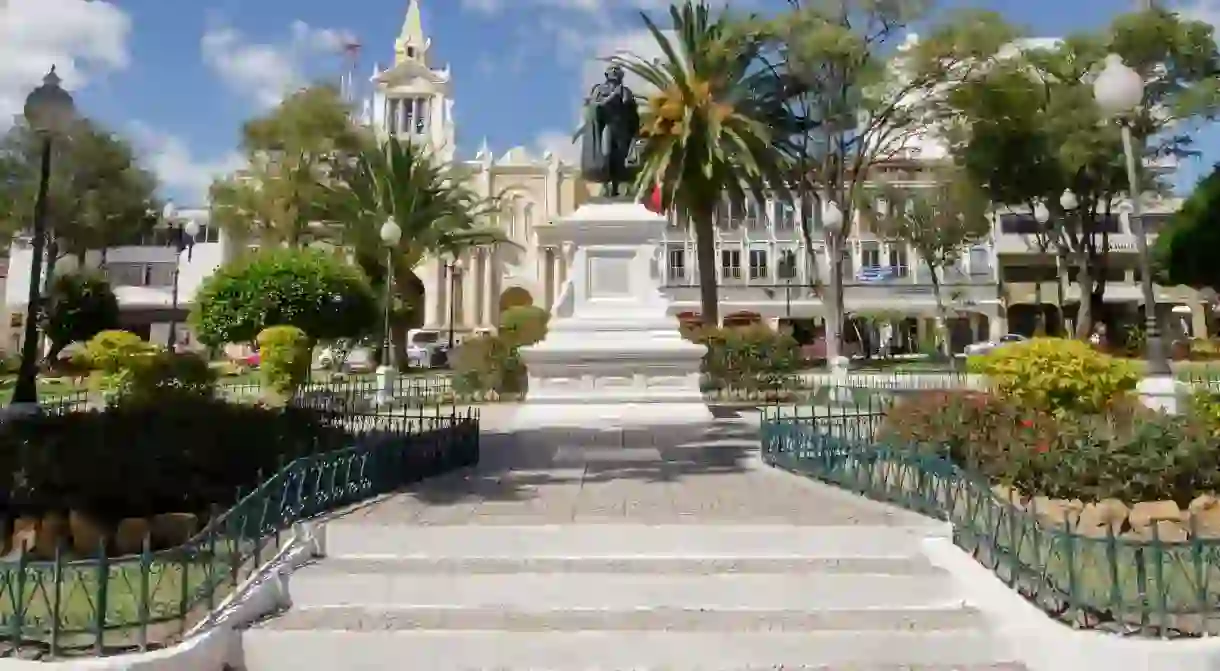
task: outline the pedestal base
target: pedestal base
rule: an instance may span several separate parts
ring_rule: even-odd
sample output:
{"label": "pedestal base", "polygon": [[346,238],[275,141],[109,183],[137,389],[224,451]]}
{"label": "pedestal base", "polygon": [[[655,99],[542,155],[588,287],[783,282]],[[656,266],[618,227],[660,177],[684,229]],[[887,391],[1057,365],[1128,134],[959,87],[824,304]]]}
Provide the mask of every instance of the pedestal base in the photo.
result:
{"label": "pedestal base", "polygon": [[578,428],[599,429],[668,426],[684,426],[710,424],[715,420],[706,403],[700,402],[654,402],[650,403],[614,402],[587,402],[549,403],[528,402],[519,406],[510,423],[515,431],[526,431],[547,428]]}
{"label": "pedestal base", "polygon": [[570,426],[708,423],[712,418],[700,390],[700,369],[706,348],[683,339],[661,289],[656,246],[667,224],[665,219],[637,203],[603,202],[582,205],[572,216],[537,231],[543,244],[570,245],[572,273],[556,304],[545,340],[519,350],[528,375],[526,402],[520,413],[522,423]]}
{"label": "pedestal base", "polygon": [[1136,387],[1142,404],[1149,408],[1172,414],[1178,414],[1180,397],[1185,391],[1184,385],[1171,376],[1165,375],[1144,377]]}

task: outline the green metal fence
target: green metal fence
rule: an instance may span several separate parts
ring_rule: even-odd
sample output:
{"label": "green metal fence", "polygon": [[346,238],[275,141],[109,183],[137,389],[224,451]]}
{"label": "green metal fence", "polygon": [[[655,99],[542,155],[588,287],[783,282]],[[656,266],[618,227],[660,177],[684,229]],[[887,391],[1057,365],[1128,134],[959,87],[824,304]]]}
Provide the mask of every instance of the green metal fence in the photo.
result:
{"label": "green metal fence", "polygon": [[866,411],[855,412],[769,407],[764,412],[762,427],[762,457],[772,465],[953,523],[955,543],[1047,613],[1077,628],[1100,629],[1122,634],[1172,637],[1220,634],[1220,539],[1198,538],[1193,532],[1187,542],[1162,542],[1153,524],[1151,539],[1137,539],[1107,526],[1102,535],[1083,535],[1069,515],[1058,521],[1032,507],[1021,506],[1000,497],[984,479],[960,469],[944,459],[900,447],[878,444],[873,438],[884,414]]}
{"label": "green metal fence", "polygon": [[104,540],[92,558],[78,559],[61,550],[51,561],[33,561],[26,554],[0,562],[0,656],[13,655],[30,658],[86,654],[105,655],[160,647],[174,642],[209,615],[235,587],[254,574],[281,546],[281,534],[296,522],[389,492],[418,480],[476,464],[479,459],[479,419],[477,410],[449,411],[413,416],[350,415],[334,417],[351,435],[352,447],[295,458],[251,491],[237,492],[235,504],[225,512],[214,511],[204,529],[187,543],[172,549],[153,551],[147,537],[142,552],[134,556],[109,557]]}

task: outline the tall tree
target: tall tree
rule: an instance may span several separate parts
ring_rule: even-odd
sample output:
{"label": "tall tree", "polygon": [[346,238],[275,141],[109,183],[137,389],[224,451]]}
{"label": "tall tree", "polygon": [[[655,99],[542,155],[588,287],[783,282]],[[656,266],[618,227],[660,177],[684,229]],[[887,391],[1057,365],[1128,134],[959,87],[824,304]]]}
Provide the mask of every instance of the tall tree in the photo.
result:
{"label": "tall tree", "polygon": [[646,15],[642,15],[646,28],[664,56],[652,61],[633,55],[619,56],[612,60],[653,88],[642,118],[644,141],[636,187],[638,198],[657,189],[663,207],[694,227],[703,324],[713,326],[719,325],[714,216],[718,205],[726,199],[738,206],[750,198],[762,203],[768,190],[786,194],[786,184],[779,155],[771,149],[773,139],[756,92],[760,75],[753,67],[758,55],[758,43],[734,29],[725,13],[714,13],[705,2],[687,1],[670,7],[670,33],[664,32]]}
{"label": "tall tree", "polygon": [[[942,97],[944,119],[950,119],[953,153],[998,203],[1030,207],[1042,202],[1050,212],[1052,225],[1044,234],[1064,264],[1075,269],[1082,300],[1077,316],[1077,335],[1084,338],[1091,332],[1095,308],[1102,305],[1109,242],[1106,225],[1113,217],[1112,206],[1129,190],[1119,131],[1114,123],[1105,123],[1093,99],[1092,78],[1110,51],[1118,54],[1147,81],[1144,105],[1130,122],[1147,159],[1179,159],[1195,154],[1190,130],[1217,113],[1217,52],[1211,26],[1161,9],[1120,16],[1108,29],[1100,33],[1075,35],[1050,46],[1011,52],[1005,62]],[[1060,193],[1069,188],[1076,194],[1079,207],[1066,213],[1060,206]],[[1143,172],[1141,187],[1146,191],[1157,189],[1156,173]]]}
{"label": "tall tree", "polygon": [[[928,0],[841,0],[836,3],[818,3],[789,0],[790,10],[771,20],[756,22],[750,30],[764,46],[759,70],[771,74],[771,84],[764,89],[774,104],[772,118],[791,134],[777,138],[777,146],[791,160],[790,181],[800,200],[802,233],[811,268],[817,268],[815,237],[825,237],[830,290],[823,300],[827,307],[827,357],[836,357],[840,351],[843,323],[843,253],[863,191],[876,166],[893,158],[921,134],[930,132],[929,102],[987,65],[1014,33],[996,14],[976,11],[958,13],[935,25],[916,41],[909,36],[914,25],[930,17]],[[825,203],[834,203],[843,215],[843,226],[835,231],[825,230],[820,222]]]}
{"label": "tall tree", "polygon": [[[69,132],[53,143],[52,168],[47,213],[49,225],[47,282],[53,277],[55,263],[65,255],[74,255],[83,263],[86,252],[132,241],[152,229],[156,220],[147,213],[156,209],[155,198],[156,179],[150,173],[138,166],[129,143],[88,119],[75,121]],[[19,123],[0,139],[0,218],[0,232],[9,237],[32,226],[41,158],[41,141],[28,126]]]}
{"label": "tall tree", "polygon": [[269,245],[299,247],[321,239],[334,239],[338,233],[326,217],[327,207],[324,201],[329,194],[326,183],[330,178],[330,170],[337,157],[354,155],[369,141],[365,133],[352,122],[349,107],[332,86],[316,85],[291,94],[266,115],[247,122],[242,129],[242,149],[248,159],[246,167],[213,183],[210,193],[212,219],[236,238]]}
{"label": "tall tree", "polygon": [[[379,146],[367,146],[350,160],[334,164],[323,202],[326,210],[322,215],[328,220],[341,221],[340,241],[374,277],[384,276],[386,252],[379,230],[392,217],[402,233],[392,256],[393,286],[398,303],[418,307],[421,282],[413,271],[428,255],[459,254],[472,247],[508,243],[507,238],[494,221],[501,207],[499,198],[481,196],[470,187],[471,175],[462,164],[444,162],[421,144],[390,137]],[[401,344],[402,323],[395,323],[395,342]]]}
{"label": "tall tree", "polygon": [[878,208],[878,199],[873,199],[863,206],[877,223],[880,232],[907,243],[929,273],[936,305],[938,338],[945,356],[951,355],[947,330],[948,310],[944,301],[942,283],[944,270],[957,265],[964,250],[990,235],[989,201],[985,193],[958,169],[946,169],[935,174],[935,185],[929,188],[906,188],[882,181],[876,189],[885,208]]}
{"label": "tall tree", "polygon": [[1216,250],[1220,248],[1220,165],[1216,165],[1210,174],[1197,184],[1192,193],[1172,219],[1169,226],[1159,234],[1155,249],[1159,282],[1167,284],[1189,286],[1198,289],[1208,288],[1220,292],[1220,265],[1216,258]]}

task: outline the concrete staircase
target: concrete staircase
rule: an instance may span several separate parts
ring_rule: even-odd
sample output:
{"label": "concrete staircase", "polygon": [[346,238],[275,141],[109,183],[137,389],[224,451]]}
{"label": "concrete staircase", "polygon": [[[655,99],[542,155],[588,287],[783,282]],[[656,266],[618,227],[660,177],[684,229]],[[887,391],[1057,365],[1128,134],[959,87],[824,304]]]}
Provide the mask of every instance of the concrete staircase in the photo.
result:
{"label": "concrete staircase", "polygon": [[293,608],[243,633],[246,671],[418,670],[423,671],[509,669],[525,671],[595,669],[739,670],[785,668],[879,671],[890,669],[1020,669],[1004,642],[963,599],[948,576],[922,558],[920,542],[930,528],[903,526],[814,526],[754,524],[391,525],[336,520],[325,527],[326,558],[299,570],[288,579]]}

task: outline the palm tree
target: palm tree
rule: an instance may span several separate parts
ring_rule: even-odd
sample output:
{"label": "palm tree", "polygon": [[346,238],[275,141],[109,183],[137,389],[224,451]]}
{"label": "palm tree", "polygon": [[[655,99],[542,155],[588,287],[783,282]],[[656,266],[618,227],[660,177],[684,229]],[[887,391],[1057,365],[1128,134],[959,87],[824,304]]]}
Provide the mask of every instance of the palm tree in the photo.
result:
{"label": "palm tree", "polygon": [[377,146],[370,145],[350,159],[334,164],[324,204],[326,221],[338,222],[338,239],[373,276],[381,276],[386,249],[379,230],[392,217],[402,232],[393,256],[393,285],[397,299],[407,305],[418,299],[420,282],[413,270],[427,255],[458,254],[473,247],[506,243],[512,244],[493,222],[500,209],[500,198],[482,196],[469,187],[470,176],[461,165],[442,161],[420,144],[391,137]]}
{"label": "palm tree", "polygon": [[642,117],[644,141],[636,184],[637,198],[655,189],[659,194],[662,207],[694,226],[703,323],[713,327],[719,324],[713,218],[718,205],[726,198],[737,205],[751,198],[762,203],[768,190],[782,195],[785,191],[781,155],[772,148],[772,133],[765,122],[768,112],[758,98],[757,44],[735,29],[723,12],[714,15],[706,3],[690,1],[669,7],[673,24],[672,37],[661,31],[646,14],[641,16],[664,57],[649,61],[632,54],[611,59],[654,89]]}

